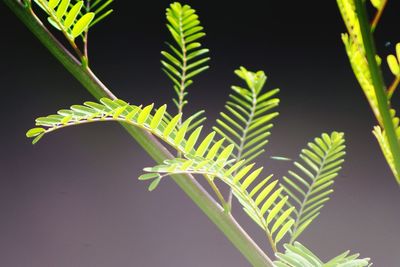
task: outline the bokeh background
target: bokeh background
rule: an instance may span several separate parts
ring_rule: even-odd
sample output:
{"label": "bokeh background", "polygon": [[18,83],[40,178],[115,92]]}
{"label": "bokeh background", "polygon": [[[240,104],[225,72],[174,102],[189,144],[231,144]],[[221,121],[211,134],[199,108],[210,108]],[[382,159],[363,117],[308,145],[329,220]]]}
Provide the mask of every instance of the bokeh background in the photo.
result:
{"label": "bokeh background", "polygon": [[[146,183],[136,181],[143,168],[154,163],[143,151],[117,124],[100,124],[66,129],[46,137],[33,147],[24,135],[38,116],[50,114],[61,108],[92,99],[82,86],[60,65],[9,10],[2,2],[0,8],[0,83],[2,95],[1,105],[0,174],[0,267],[81,267],[138,266],[142,267],[165,266],[248,266],[246,260],[173,182],[166,179],[154,193],[147,192]],[[208,119],[207,126],[211,126],[222,109],[231,85],[239,82],[232,71],[242,65],[252,70],[264,70],[269,77],[267,88],[281,87],[280,117],[276,120],[267,154],[258,161],[269,172],[282,177],[293,163],[270,160],[270,156],[284,156],[296,158],[301,148],[316,136],[334,130],[345,131],[347,139],[347,157],[345,166],[335,184],[335,193],[311,228],[299,240],[324,259],[329,259],[348,249],[371,258],[377,267],[400,267],[399,252],[400,192],[371,132],[376,122],[350,68],[340,37],[344,29],[335,1],[248,1],[184,1],[197,9],[207,34],[203,44],[211,49],[211,69],[199,77],[190,91],[190,111],[206,109]],[[160,70],[160,52],[169,36],[165,28],[164,12],[170,1],[117,1],[114,15],[91,33],[90,52],[92,68],[117,96],[133,103],[171,103],[173,92],[169,81]],[[380,54],[384,56],[394,52],[394,45],[400,40],[400,29],[397,25],[400,4],[389,0],[389,5],[376,34]],[[235,215],[260,246],[268,251],[268,245],[261,230],[242,213],[236,204]],[[398,104],[400,97],[393,101]]]}

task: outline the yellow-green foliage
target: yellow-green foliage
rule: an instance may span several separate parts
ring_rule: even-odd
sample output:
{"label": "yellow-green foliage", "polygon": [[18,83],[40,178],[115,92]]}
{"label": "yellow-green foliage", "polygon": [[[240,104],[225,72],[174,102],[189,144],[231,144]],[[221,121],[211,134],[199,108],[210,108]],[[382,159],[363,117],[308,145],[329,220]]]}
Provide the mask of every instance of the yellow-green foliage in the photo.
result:
{"label": "yellow-green foliage", "polygon": [[381,116],[379,112],[378,105],[372,80],[365,53],[365,50],[361,34],[359,21],[356,14],[354,0],[337,0],[338,5],[343,19],[348,30],[348,33],[342,34],[342,40],[345,46],[348,57],[354,73],[363,91],[366,96],[375,115],[379,122],[381,122]]}
{"label": "yellow-green foliage", "polygon": [[[384,131],[380,126],[375,126],[373,132],[378,141],[382,151],[398,183],[400,184],[400,175],[396,170],[394,161],[392,153],[389,146],[387,138]],[[393,118],[393,122],[399,142],[400,142],[400,128],[399,121],[400,121],[398,117],[396,117],[396,113],[395,110],[391,110],[391,114]]]}
{"label": "yellow-green foliage", "polygon": [[295,242],[293,245],[289,244],[285,244],[285,253],[276,253],[278,260],[274,262],[277,267],[365,267],[373,265],[369,263],[370,259],[369,258],[359,259],[359,254],[349,255],[349,250],[332,259],[325,263],[320,259],[312,252],[304,246],[298,242]]}
{"label": "yellow-green foliage", "polygon": [[[379,88],[375,88],[372,78],[371,71],[366,55],[365,47],[360,29],[360,23],[355,8],[355,0],[337,0],[337,3],[348,31],[348,33],[342,34],[342,39],[344,43],[348,57],[354,73],[363,91],[366,96],[378,122],[379,122],[379,126],[375,126],[373,132],[377,139],[384,155],[398,183],[400,184],[400,175],[396,170],[396,165],[394,161],[392,149],[388,141],[385,130],[383,128],[384,123],[381,112],[379,108],[376,93]],[[392,54],[388,56],[386,61],[390,70],[397,80],[393,85],[396,87],[400,81],[400,69],[399,65],[400,57],[400,44],[396,44],[396,55]],[[397,138],[400,143],[400,136],[398,128],[398,120],[394,115],[396,111],[392,110],[391,111],[393,118],[393,126],[396,131]],[[379,11],[384,7],[384,1],[378,0],[371,0],[371,4]],[[391,89],[386,91],[386,97],[390,108],[390,99],[395,88],[389,88]],[[381,65],[381,59],[377,54],[375,57],[378,65]]]}

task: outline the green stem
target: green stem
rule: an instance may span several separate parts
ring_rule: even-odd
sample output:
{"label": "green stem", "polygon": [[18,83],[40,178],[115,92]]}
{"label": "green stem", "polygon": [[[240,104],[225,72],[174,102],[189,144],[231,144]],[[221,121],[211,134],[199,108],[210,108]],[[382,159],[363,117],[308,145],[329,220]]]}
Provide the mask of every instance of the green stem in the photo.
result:
{"label": "green stem", "polygon": [[390,105],[387,97],[386,88],[381,71],[376,61],[375,54],[376,56],[376,50],[368,18],[366,7],[363,3],[363,0],[356,0],[356,11],[358,15],[360,24],[361,32],[365,48],[365,50],[369,68],[371,75],[378,104],[378,108],[382,118],[383,127],[385,131],[391,152],[393,156],[394,164],[397,175],[400,175],[400,146],[390,112]]}
{"label": "green stem", "polygon": [[[247,234],[230,214],[226,213],[192,176],[188,175],[181,174],[171,177],[177,184],[226,236],[233,244],[246,258],[253,266],[268,267],[275,267],[271,260],[257,245]],[[103,97],[116,98],[97,77],[88,69],[83,67],[52,35],[24,6],[20,1],[14,0],[3,0],[4,2],[53,55],[95,98],[99,99]],[[145,150],[157,163],[161,163],[166,159],[170,159],[174,156],[153,136],[144,130],[124,124],[122,125],[128,132]]]}
{"label": "green stem", "polygon": [[[237,154],[236,159],[237,162],[241,161],[244,148],[247,138],[249,128],[254,119],[255,113],[257,106],[257,95],[254,89],[251,88],[252,94],[252,105],[249,117],[246,122],[244,130],[242,132],[240,139],[240,143]],[[234,190],[230,189],[228,198],[229,210],[231,210],[232,209],[233,191]],[[234,177],[237,173],[237,169],[233,174]]]}

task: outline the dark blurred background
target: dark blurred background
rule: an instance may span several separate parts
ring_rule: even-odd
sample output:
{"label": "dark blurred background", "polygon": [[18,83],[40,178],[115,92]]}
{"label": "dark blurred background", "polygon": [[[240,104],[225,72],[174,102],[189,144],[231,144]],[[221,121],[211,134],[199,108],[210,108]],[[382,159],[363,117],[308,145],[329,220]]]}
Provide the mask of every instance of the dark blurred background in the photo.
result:
{"label": "dark blurred background", "polygon": [[[172,181],[166,179],[155,192],[149,193],[145,183],[136,180],[143,167],[154,163],[143,151],[117,124],[100,124],[66,129],[46,137],[38,145],[32,146],[24,134],[34,123],[35,118],[92,98],[85,90],[48,52],[2,2],[0,8],[0,84],[3,95],[1,108],[2,120],[0,146],[0,266],[9,267],[166,266],[249,266],[245,259]],[[208,35],[202,42],[211,49],[211,69],[199,77],[190,89],[190,110],[207,109],[208,126],[212,125],[227,98],[231,85],[239,82],[232,71],[242,65],[252,70],[264,70],[269,77],[267,88],[281,87],[280,117],[276,121],[267,154],[258,161],[270,173],[275,173],[279,177],[292,167],[292,163],[270,160],[270,156],[284,156],[296,158],[301,148],[316,136],[334,130],[345,131],[347,139],[347,158],[345,167],[335,184],[335,193],[311,228],[301,236],[300,241],[324,259],[329,259],[348,249],[371,258],[377,267],[395,267],[400,265],[398,258],[399,253],[400,191],[371,132],[376,123],[368,104],[352,73],[340,37],[344,29],[335,1],[185,1],[197,10]],[[164,41],[170,37],[165,28],[164,12],[170,1],[115,1],[115,13],[91,32],[90,51],[92,68],[118,97],[139,104],[171,102],[173,94],[170,82],[160,70],[160,51],[165,48]],[[400,30],[397,26],[400,2],[392,0],[389,4],[376,33],[377,43],[381,57],[393,52],[396,42],[400,41]],[[269,250],[263,232],[241,212],[236,204],[235,215],[262,248]],[[397,96],[393,102],[400,103]]]}

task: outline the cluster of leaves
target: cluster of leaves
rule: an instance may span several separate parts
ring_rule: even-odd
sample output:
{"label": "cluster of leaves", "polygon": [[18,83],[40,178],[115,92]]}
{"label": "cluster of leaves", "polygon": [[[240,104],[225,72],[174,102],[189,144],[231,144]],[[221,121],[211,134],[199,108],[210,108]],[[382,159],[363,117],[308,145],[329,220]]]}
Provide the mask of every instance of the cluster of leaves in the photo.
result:
{"label": "cluster of leaves", "polygon": [[[349,60],[355,75],[368,100],[373,111],[380,125],[375,127],[373,132],[377,139],[384,155],[398,183],[400,184],[400,175],[396,169],[396,164],[393,158],[393,153],[392,148],[389,144],[382,117],[378,104],[376,93],[376,89],[373,82],[371,70],[367,58],[365,45],[362,36],[360,22],[355,6],[355,0],[337,0],[338,6],[348,31],[348,33],[342,34],[342,39],[344,43]],[[400,70],[399,66],[400,48],[400,43],[396,47],[397,57],[394,55],[388,55],[387,62],[389,68],[395,77],[395,80],[386,92],[387,103],[390,103],[391,96],[400,83]],[[400,131],[398,127],[398,119],[395,115],[395,111],[391,109],[392,121],[392,125],[395,129],[398,143],[400,141]],[[372,5],[381,13],[384,6],[384,1],[375,0],[371,0]],[[379,66],[382,60],[377,54],[376,60]]]}
{"label": "cluster of leaves", "polygon": [[[277,116],[277,112],[272,111],[279,103],[279,99],[275,97],[279,90],[275,89],[263,92],[267,76],[261,71],[255,72],[249,71],[243,67],[235,71],[236,75],[245,82],[246,87],[232,86],[234,93],[229,96],[225,112],[221,112],[213,131],[202,138],[201,111],[182,121],[182,110],[185,104],[186,89],[192,82],[191,78],[207,69],[208,57],[203,57],[209,50],[202,48],[198,41],[204,34],[196,13],[190,6],[173,3],[167,10],[168,28],[177,46],[167,44],[172,52],[162,52],[164,70],[172,81],[178,97],[174,102],[178,108],[178,114],[172,115],[167,112],[167,105],[155,108],[153,104],[145,106],[130,104],[122,100],[104,98],[98,102],[86,102],[82,105],[74,105],[67,109],[60,110],[56,114],[36,119],[36,127],[27,132],[27,137],[33,138],[33,143],[38,142],[44,135],[63,128],[92,122],[113,121],[132,125],[147,131],[160,139],[177,151],[179,156],[165,161],[164,164],[143,169],[147,172],[138,178],[142,180],[151,180],[149,190],[154,190],[163,178],[169,175],[183,173],[203,176],[213,187],[226,209],[230,210],[219,190],[214,183],[214,179],[219,179],[228,186],[245,211],[265,232],[274,251],[278,251],[278,243],[288,238],[285,254],[277,254],[278,259],[277,266],[356,266],[363,267],[368,260],[356,260],[357,256],[350,256],[346,253],[325,264],[298,243],[291,245],[319,214],[332,192],[333,181],[341,167],[344,155],[344,135],[340,133],[323,134],[308,145],[300,154],[301,161],[294,162],[297,171],[292,171],[280,182],[269,175],[261,179],[263,168],[256,168],[252,161],[263,153],[272,127],[271,120]],[[49,15],[52,24],[68,34],[67,38],[75,39],[97,21],[93,19],[96,12],[87,6],[86,14],[81,13],[83,2],[79,1],[67,11],[70,5],[69,0],[53,1],[36,0]],[[102,12],[113,1],[107,1],[102,4],[100,0],[93,2],[92,8],[97,7],[97,13]]]}
{"label": "cluster of leaves", "polygon": [[289,244],[285,244],[285,253],[276,253],[278,260],[274,262],[277,267],[365,267],[373,265],[369,263],[370,258],[360,259],[358,254],[349,255],[349,251],[345,252],[325,263],[318,258],[317,256],[304,246],[296,241],[293,245]]}
{"label": "cluster of leaves", "polygon": [[57,29],[66,33],[68,38],[72,40],[81,35],[85,31],[92,27],[110,15],[114,10],[109,8],[114,0],[85,0],[87,1],[79,0],[74,0],[75,4],[71,0],[33,0],[37,5],[49,15],[48,20],[51,25]]}
{"label": "cluster of leaves", "polygon": [[[82,63],[86,68],[88,65],[88,51],[87,46],[89,29],[110,15],[113,11],[110,7],[114,0],[85,0],[87,1],[79,0],[33,0],[41,9],[45,11],[48,16],[48,21],[53,27],[62,32],[71,45],[77,55],[82,62]],[[84,46],[83,53],[76,43],[76,38],[81,37]]]}
{"label": "cluster of leaves", "polygon": [[[186,134],[193,117],[189,117],[178,129],[177,124],[181,117],[181,113],[173,117],[166,112],[166,104],[155,110],[152,104],[144,107],[129,104],[121,100],[112,100],[105,98],[100,103],[86,102],[82,105],[74,105],[70,109],[60,110],[57,114],[39,118],[35,122],[39,126],[28,131],[27,136],[34,139],[34,144],[46,134],[70,126],[93,122],[112,121],[127,123],[146,130],[159,138],[186,157],[166,161],[164,165],[144,169],[149,173],[139,178],[143,180],[153,179],[149,189],[154,190],[165,175],[180,173],[201,174],[211,181],[217,177],[230,187],[246,212],[257,224],[265,230],[274,248],[286,233],[290,233],[291,239],[295,240],[300,234],[315,218],[332,191],[329,187],[340,168],[339,166],[343,161],[343,134],[334,132],[330,135],[324,134],[313,143],[308,144],[311,150],[304,150],[301,156],[306,164],[302,165],[296,162],[295,165],[310,179],[309,183],[299,175],[294,172],[289,173],[294,179],[283,178],[288,186],[280,186],[277,180],[271,181],[271,175],[259,182],[255,180],[260,176],[262,168],[253,169],[254,164],[245,165],[245,160],[237,161],[233,155],[234,144],[224,145],[224,139],[214,140],[216,132],[209,133],[203,140],[199,139],[202,130],[202,126],[197,127],[192,133]],[[301,188],[304,184],[307,189],[306,194]],[[295,210],[295,219],[290,217]],[[293,187],[296,191],[297,195],[292,191]]]}
{"label": "cluster of leaves", "polygon": [[95,12],[88,12],[84,14],[82,12],[84,8],[84,1],[79,1],[72,5],[69,0],[48,0],[50,1],[42,0],[35,0],[35,4],[36,3],[49,15],[48,20],[53,27],[63,32],[69,40],[73,41],[85,31],[88,29],[95,16]]}

